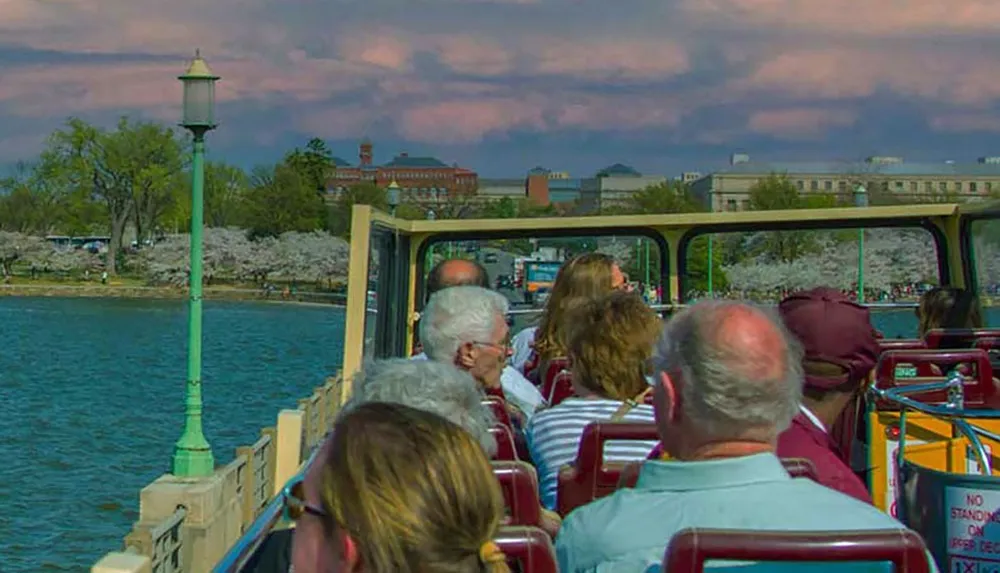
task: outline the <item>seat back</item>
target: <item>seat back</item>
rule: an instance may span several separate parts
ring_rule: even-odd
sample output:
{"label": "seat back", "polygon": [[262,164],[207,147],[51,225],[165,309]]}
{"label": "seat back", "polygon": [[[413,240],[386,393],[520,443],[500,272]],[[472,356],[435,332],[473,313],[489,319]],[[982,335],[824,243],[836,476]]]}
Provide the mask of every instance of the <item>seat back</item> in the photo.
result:
{"label": "seat back", "polygon": [[512,422],[508,411],[506,407],[506,402],[494,396],[488,396],[481,402],[489,408],[494,415],[498,424],[505,426],[509,428],[513,428]]}
{"label": "seat back", "polygon": [[[818,481],[818,474],[814,465],[810,460],[803,458],[781,458],[781,463],[792,478],[799,478],[803,477]],[[621,472],[617,489],[635,487],[644,461],[626,463]]]}
{"label": "seat back", "polygon": [[558,374],[564,370],[569,369],[569,361],[565,358],[556,358],[549,361],[544,373],[539,377],[539,385],[543,396],[548,397],[552,392],[552,387]]}
{"label": "seat back", "polygon": [[571,372],[565,370],[558,373],[550,386],[548,394],[543,394],[551,406],[556,406],[564,400],[575,395],[575,391],[572,384],[572,376]]}
{"label": "seat back", "polygon": [[490,433],[496,441],[497,445],[497,451],[493,459],[499,461],[518,461],[519,459],[516,451],[515,442],[511,428],[501,424],[497,424],[490,428]]}
{"label": "seat back", "polygon": [[881,353],[890,350],[920,350],[928,348],[922,339],[880,339],[878,341]]}
{"label": "seat back", "polygon": [[507,524],[512,525],[537,526],[541,519],[541,506],[537,476],[534,468],[525,462],[517,461],[493,461],[493,471],[500,484],[508,514]]}
{"label": "seat back", "polygon": [[995,338],[1000,337],[1000,329],[934,329],[929,331],[925,334],[924,339],[926,346],[931,349],[958,349],[974,347],[977,340],[984,338]]}
{"label": "seat back", "polygon": [[554,548],[550,536],[539,528],[522,526],[502,527],[494,540],[507,558],[508,563],[514,570],[518,570],[522,573],[558,573],[558,567]]}
{"label": "seat back", "polygon": [[624,464],[604,464],[603,453],[605,442],[616,440],[653,441],[658,439],[655,423],[596,422],[588,425],[582,435],[575,462],[560,469],[558,476],[557,511],[560,515],[565,516],[574,509],[613,492],[617,487]]}
{"label": "seat back", "polygon": [[705,563],[710,560],[798,562],[891,562],[899,573],[927,573],[931,570],[923,541],[915,532],[905,529],[859,531],[793,532],[769,532],[688,528],[679,532],[672,537],[664,555],[662,571],[666,573],[701,573],[705,571]]}
{"label": "seat back", "polygon": [[[971,378],[967,376],[964,391],[964,399],[967,407],[982,407],[994,398],[996,391],[993,381],[992,368],[986,350],[971,348],[964,350],[892,350],[882,353],[877,364],[875,386],[884,389],[912,384],[918,384],[943,379],[942,371],[957,364],[970,365],[973,370]],[[912,399],[931,404],[942,404],[947,402],[947,390],[908,395]],[[896,378],[897,369],[901,366],[911,366],[916,367],[918,378]],[[900,407],[883,400],[876,400],[876,407],[880,410],[896,410]]]}

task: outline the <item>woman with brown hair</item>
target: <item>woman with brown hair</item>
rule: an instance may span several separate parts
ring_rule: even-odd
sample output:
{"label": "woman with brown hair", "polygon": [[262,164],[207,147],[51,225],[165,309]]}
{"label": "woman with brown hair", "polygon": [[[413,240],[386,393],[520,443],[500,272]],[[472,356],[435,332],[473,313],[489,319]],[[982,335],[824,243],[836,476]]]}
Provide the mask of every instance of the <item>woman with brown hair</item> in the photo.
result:
{"label": "woman with brown hair", "polygon": [[414,573],[432,571],[455,573],[510,573],[504,555],[492,540],[499,529],[505,509],[499,484],[481,447],[466,430],[435,414],[397,404],[371,402],[362,404],[342,415],[304,483],[286,489],[286,502],[298,521],[294,540],[293,566],[296,573],[362,572],[371,573]]}
{"label": "woman with brown hair", "polygon": [[623,273],[612,257],[602,253],[585,253],[572,258],[561,267],[557,275],[538,326],[526,328],[517,334],[512,341],[514,352],[511,362],[514,367],[527,373],[534,371],[543,375],[550,360],[566,357],[566,343],[564,339],[564,330],[566,326],[566,315],[575,305],[601,296],[614,290],[627,288],[627,282]]}
{"label": "woman with brown hair", "polygon": [[928,291],[921,297],[917,311],[919,336],[923,338],[930,330],[939,329],[976,329],[983,328],[984,323],[978,297],[970,291],[960,288],[943,286],[934,288]]}
{"label": "woman with brown hair", "polygon": [[[650,389],[648,376],[649,359],[662,327],[660,319],[638,294],[616,291],[594,300],[580,304],[567,317],[567,348],[576,396],[567,399],[550,409],[539,412],[528,425],[526,435],[532,458],[537,466],[543,505],[551,509],[555,507],[558,471],[564,465],[572,462],[575,458],[584,429],[591,422],[620,420],[634,422],[651,423],[655,421],[652,407],[641,402]],[[655,441],[618,442],[612,441],[606,447],[605,459],[618,462],[644,459],[655,445]]]}

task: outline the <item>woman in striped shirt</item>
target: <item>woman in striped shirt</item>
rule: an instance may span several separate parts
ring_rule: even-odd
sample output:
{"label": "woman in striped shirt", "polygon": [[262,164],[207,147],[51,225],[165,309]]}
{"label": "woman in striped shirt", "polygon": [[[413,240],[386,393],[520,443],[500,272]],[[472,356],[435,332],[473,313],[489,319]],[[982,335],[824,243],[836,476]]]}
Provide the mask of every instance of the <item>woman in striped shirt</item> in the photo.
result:
{"label": "woman in striped shirt", "polygon": [[[552,509],[556,508],[557,480],[560,467],[573,462],[585,427],[590,423],[615,419],[634,422],[654,423],[653,407],[640,403],[650,387],[647,377],[648,361],[661,328],[661,320],[636,294],[616,291],[597,299],[585,302],[573,309],[567,317],[566,343],[576,396],[567,399],[551,409],[538,412],[528,426],[526,436],[531,455],[538,469],[543,506]],[[609,461],[628,461],[644,459],[657,442],[638,441],[620,442],[612,441],[606,445],[605,459]]]}

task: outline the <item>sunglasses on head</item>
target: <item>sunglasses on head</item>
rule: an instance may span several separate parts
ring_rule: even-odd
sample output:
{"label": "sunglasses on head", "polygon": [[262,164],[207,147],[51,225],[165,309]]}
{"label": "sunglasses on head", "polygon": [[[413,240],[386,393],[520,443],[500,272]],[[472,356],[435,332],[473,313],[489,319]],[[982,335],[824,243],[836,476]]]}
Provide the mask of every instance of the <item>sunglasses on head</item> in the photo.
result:
{"label": "sunglasses on head", "polygon": [[299,520],[304,514],[310,514],[314,516],[326,519],[328,515],[324,509],[313,505],[305,501],[305,495],[302,476],[297,476],[288,482],[282,490],[282,496],[285,514],[286,518],[295,521]]}

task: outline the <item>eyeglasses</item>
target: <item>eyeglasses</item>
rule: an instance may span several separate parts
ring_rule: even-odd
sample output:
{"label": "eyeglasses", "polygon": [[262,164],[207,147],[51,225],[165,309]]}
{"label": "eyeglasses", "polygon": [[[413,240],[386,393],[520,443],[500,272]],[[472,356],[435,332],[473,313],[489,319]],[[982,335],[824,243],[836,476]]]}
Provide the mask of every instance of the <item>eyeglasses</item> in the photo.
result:
{"label": "eyeglasses", "polygon": [[509,333],[502,343],[497,343],[481,341],[473,341],[471,343],[483,346],[487,346],[495,348],[502,352],[506,352],[511,349],[512,345],[512,341]]}
{"label": "eyeglasses", "polygon": [[302,475],[289,481],[282,490],[282,496],[286,518],[296,521],[307,513],[317,517],[326,519],[329,517],[325,510],[309,503],[305,499],[303,480]]}

